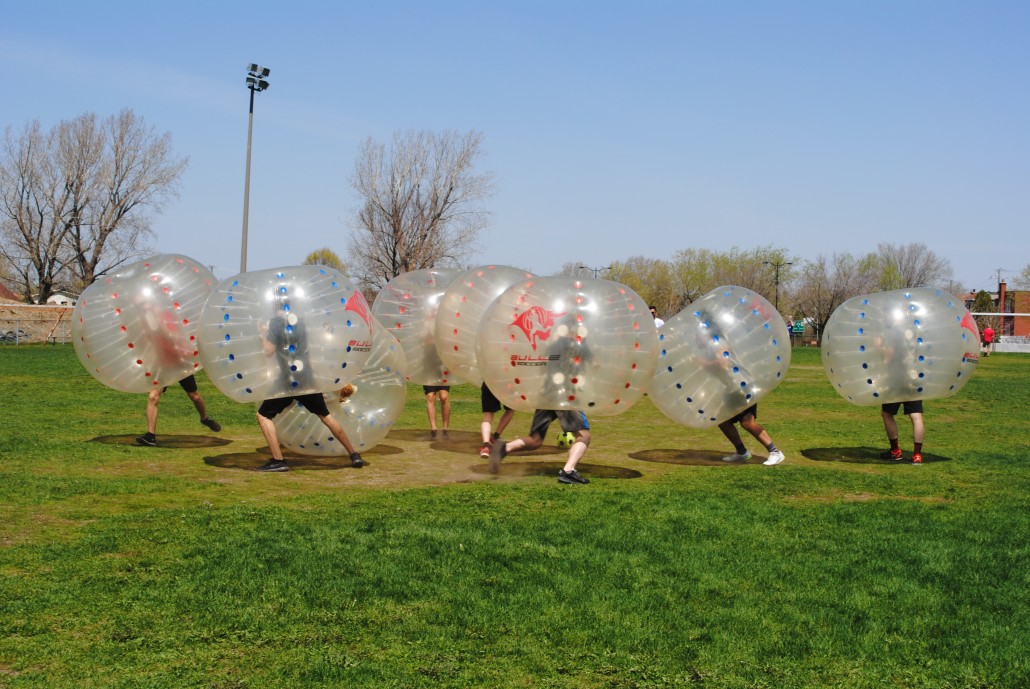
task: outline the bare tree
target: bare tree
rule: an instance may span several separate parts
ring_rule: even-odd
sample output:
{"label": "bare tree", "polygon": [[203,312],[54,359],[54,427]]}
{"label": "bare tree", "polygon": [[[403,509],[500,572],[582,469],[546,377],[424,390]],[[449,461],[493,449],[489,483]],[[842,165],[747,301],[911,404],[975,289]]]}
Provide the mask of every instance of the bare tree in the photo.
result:
{"label": "bare tree", "polygon": [[681,309],[681,300],[677,289],[672,265],[667,261],[639,256],[634,256],[623,262],[612,263],[609,279],[622,283],[637,292],[649,306],[653,305],[664,320],[676,314]]}
{"label": "bare tree", "polygon": [[351,183],[362,199],[354,231],[350,236],[349,247],[358,279],[370,287],[379,288],[395,276],[408,271],[457,264],[474,252],[477,235],[487,225],[489,215],[479,204],[493,192],[492,174],[475,172],[474,166],[480,155],[481,134],[474,131],[465,134],[418,131],[395,134],[390,146],[368,139],[359,153]]}
{"label": "bare tree", "polygon": [[847,299],[876,290],[877,283],[877,258],[872,253],[862,258],[855,258],[850,254],[834,254],[829,261],[822,255],[803,265],[794,296],[794,307],[804,318],[811,319],[821,340],[824,327],[835,310]]}
{"label": "bare tree", "polygon": [[17,136],[8,127],[0,152],[0,220],[4,241],[0,254],[17,275],[26,295],[37,289],[41,303],[60,286],[83,288],[110,269],[140,255],[149,227],[148,210],[160,210],[163,201],[174,193],[187,159],[172,159],[169,133],[158,137],[129,109],[99,122],[92,112],[60,123],[44,134],[38,121],[32,122]]}
{"label": "bare tree", "polygon": [[38,120],[30,123],[17,135],[7,127],[0,151],[0,232],[4,241],[0,245],[0,255],[15,278],[25,300],[31,302],[33,293],[38,291],[38,300],[43,304],[58,286],[62,272],[69,259],[65,241],[70,227],[65,212],[70,194],[53,155],[53,133],[43,133]]}
{"label": "bare tree", "polygon": [[138,257],[145,248],[144,241],[151,233],[149,211],[160,212],[165,201],[176,196],[179,182],[188,162],[186,158],[173,157],[170,133],[158,135],[128,108],[108,118],[97,127],[95,114],[88,114],[59,125],[60,158],[66,161],[67,177],[74,186],[76,203],[69,210],[71,224],[69,239],[75,273],[82,287],[88,286],[98,277],[129,260]]}
{"label": "bare tree", "polygon": [[944,287],[951,280],[952,270],[949,261],[937,255],[923,243],[912,243],[905,245],[897,245],[886,243],[881,243],[876,246],[880,267],[879,286],[881,290],[901,289],[907,287]]}
{"label": "bare tree", "polygon": [[1014,288],[1022,290],[1030,290],[1030,264],[1027,264],[1012,280]]}

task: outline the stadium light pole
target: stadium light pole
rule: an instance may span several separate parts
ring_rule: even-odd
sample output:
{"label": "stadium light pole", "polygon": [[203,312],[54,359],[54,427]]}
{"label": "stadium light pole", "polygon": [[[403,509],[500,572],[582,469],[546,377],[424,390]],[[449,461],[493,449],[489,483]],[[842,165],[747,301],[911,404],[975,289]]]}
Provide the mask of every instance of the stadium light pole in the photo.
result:
{"label": "stadium light pole", "polygon": [[776,262],[764,261],[763,264],[772,266],[774,270],[775,299],[774,306],[778,313],[778,297],[779,291],[778,291],[780,272],[780,267],[792,265],[794,264],[791,262]]}
{"label": "stadium light pole", "polygon": [[581,269],[589,270],[593,272],[593,276],[596,280],[600,272],[611,269],[611,266],[595,268],[588,267],[583,265],[579,265],[578,268]]}
{"label": "stadium light pole", "polygon": [[241,252],[241,262],[240,273],[246,272],[247,262],[247,249],[251,158],[251,152],[254,104],[254,96],[256,92],[261,92],[269,87],[268,77],[270,73],[269,69],[252,63],[247,66],[248,72],[246,79],[246,85],[250,91],[249,102],[249,119],[247,145],[243,218]]}

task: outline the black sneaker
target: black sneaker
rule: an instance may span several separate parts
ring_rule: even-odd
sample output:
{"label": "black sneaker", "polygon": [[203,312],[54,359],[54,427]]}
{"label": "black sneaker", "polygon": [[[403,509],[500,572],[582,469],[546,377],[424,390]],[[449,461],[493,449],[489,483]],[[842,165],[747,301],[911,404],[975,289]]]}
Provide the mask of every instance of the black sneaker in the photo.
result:
{"label": "black sneaker", "polygon": [[366,465],[360,454],[355,452],[350,455],[351,465],[354,468],[361,468]]}
{"label": "black sneaker", "polygon": [[148,432],[143,435],[136,438],[136,443],[140,445],[146,446],[153,447],[157,446],[156,435]]}
{"label": "black sneaker", "polygon": [[578,471],[574,469],[574,470],[567,472],[564,470],[560,470],[558,474],[558,482],[566,484],[588,484],[589,480],[580,475]]}
{"label": "black sneaker", "polygon": [[489,461],[491,473],[497,474],[499,471],[501,461],[507,456],[506,443],[503,441],[499,441],[494,443],[490,450]]}
{"label": "black sneaker", "polygon": [[266,464],[259,466],[256,470],[260,472],[284,472],[290,470],[285,460],[270,459]]}
{"label": "black sneaker", "polygon": [[430,436],[434,441],[437,437],[437,430],[433,428],[430,432]]}
{"label": "black sneaker", "polygon": [[444,429],[442,432],[444,440],[449,438],[449,431],[448,429]]}
{"label": "black sneaker", "polygon": [[206,419],[201,419],[201,423],[210,429],[215,432],[218,432],[222,429],[219,423],[210,417]]}

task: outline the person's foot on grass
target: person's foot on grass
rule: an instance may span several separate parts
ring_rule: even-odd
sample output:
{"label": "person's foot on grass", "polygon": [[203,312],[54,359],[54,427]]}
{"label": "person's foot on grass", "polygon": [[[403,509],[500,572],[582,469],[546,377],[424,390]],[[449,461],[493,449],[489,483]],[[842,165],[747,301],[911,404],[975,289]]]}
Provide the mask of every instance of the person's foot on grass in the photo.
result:
{"label": "person's foot on grass", "polygon": [[136,438],[136,443],[140,445],[145,446],[153,447],[157,446],[156,435],[152,433],[148,432]]}
{"label": "person's foot on grass", "polygon": [[751,452],[747,450],[743,453],[736,453],[723,457],[721,461],[728,462],[744,462],[750,460],[752,456]]}
{"label": "person's foot on grass", "polygon": [[589,480],[581,475],[578,471],[574,469],[568,472],[563,469],[558,472],[558,482],[565,484],[588,484]]}
{"label": "person's foot on grass", "polygon": [[784,461],[785,457],[782,451],[776,450],[770,452],[768,459],[762,465],[770,466],[774,466],[779,464]]}
{"label": "person's foot on grass", "polygon": [[922,454],[920,452],[916,452],[912,454],[912,464],[922,464],[923,460]]}
{"label": "person's foot on grass", "polygon": [[485,459],[489,459],[492,447],[492,443],[484,443],[479,450],[479,454],[480,458]]}
{"label": "person's foot on grass", "polygon": [[219,432],[221,429],[220,423],[209,417],[205,419],[201,419],[202,424],[210,429],[215,432]]}
{"label": "person's foot on grass", "polygon": [[256,468],[256,471],[263,472],[284,472],[289,470],[286,460],[282,460],[271,459],[267,463]]}
{"label": "person's foot on grass", "polygon": [[365,466],[365,463],[359,453],[355,452],[350,455],[351,465],[354,468],[361,468]]}
{"label": "person's foot on grass", "polygon": [[903,453],[901,449],[893,449],[887,450],[880,454],[880,458],[886,460],[896,461],[900,461],[903,457]]}

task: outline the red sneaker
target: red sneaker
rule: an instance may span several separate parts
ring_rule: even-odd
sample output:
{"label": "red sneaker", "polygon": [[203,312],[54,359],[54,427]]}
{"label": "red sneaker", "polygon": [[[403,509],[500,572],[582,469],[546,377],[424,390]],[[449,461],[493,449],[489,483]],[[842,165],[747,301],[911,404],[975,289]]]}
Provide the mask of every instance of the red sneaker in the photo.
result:
{"label": "red sneaker", "polygon": [[900,448],[893,450],[888,450],[881,453],[880,458],[886,460],[898,461],[902,459],[903,453]]}
{"label": "red sneaker", "polygon": [[923,459],[921,453],[913,453],[912,458],[912,463],[915,464],[921,464]]}
{"label": "red sneaker", "polygon": [[484,443],[481,447],[479,451],[479,457],[485,459],[489,459],[492,446],[492,443]]}

